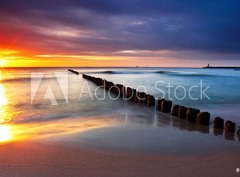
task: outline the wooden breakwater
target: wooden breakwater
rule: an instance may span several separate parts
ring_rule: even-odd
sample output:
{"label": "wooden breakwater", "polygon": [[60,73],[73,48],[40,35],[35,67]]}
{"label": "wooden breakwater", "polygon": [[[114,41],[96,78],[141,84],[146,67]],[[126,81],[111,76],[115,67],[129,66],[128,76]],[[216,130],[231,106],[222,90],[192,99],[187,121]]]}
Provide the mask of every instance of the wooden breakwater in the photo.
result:
{"label": "wooden breakwater", "polygon": [[[129,87],[125,87],[124,85],[118,84],[115,85],[114,83],[103,79],[84,74],[81,74],[83,78],[90,81],[94,83],[98,86],[102,86],[106,90],[112,93],[119,95],[119,98],[124,98],[124,100],[133,101],[131,102],[141,103],[149,107],[154,107],[155,109],[164,113],[171,113],[172,115],[184,120],[197,124],[197,125],[208,126],[210,125],[210,112],[202,112],[198,109],[194,108],[191,108],[179,105],[173,105],[172,101],[166,100],[161,98],[157,99],[153,96],[144,92],[140,92],[133,88]],[[225,137],[228,139],[233,139],[236,129],[236,124],[230,120],[224,121],[224,119],[220,117],[215,117],[213,123],[213,129],[215,135],[223,135],[223,130],[225,130]],[[240,126],[237,133],[240,140]]]}
{"label": "wooden breakwater", "polygon": [[79,72],[76,71],[71,69],[68,69],[68,71],[74,74],[79,75]]}

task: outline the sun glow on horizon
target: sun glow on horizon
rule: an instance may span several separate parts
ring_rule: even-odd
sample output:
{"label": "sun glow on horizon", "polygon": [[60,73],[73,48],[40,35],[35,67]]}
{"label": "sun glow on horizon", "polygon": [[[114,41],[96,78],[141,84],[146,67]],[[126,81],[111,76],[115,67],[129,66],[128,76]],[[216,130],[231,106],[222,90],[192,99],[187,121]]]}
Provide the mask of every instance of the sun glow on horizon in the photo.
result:
{"label": "sun glow on horizon", "polygon": [[11,130],[11,128],[9,126],[5,125],[0,125],[0,142],[6,142],[12,139]]}
{"label": "sun glow on horizon", "polygon": [[192,58],[190,61],[189,57],[182,57],[185,56],[192,56],[192,52],[188,51],[162,50],[123,50],[115,51],[107,53],[94,51],[78,53],[74,53],[68,52],[64,53],[64,51],[45,52],[41,50],[37,51],[9,49],[0,49],[0,67],[46,67],[137,67],[177,67],[201,67],[206,65],[206,61],[194,61]]}
{"label": "sun glow on horizon", "polygon": [[0,59],[0,67],[4,67],[6,65],[7,61],[2,59]]}

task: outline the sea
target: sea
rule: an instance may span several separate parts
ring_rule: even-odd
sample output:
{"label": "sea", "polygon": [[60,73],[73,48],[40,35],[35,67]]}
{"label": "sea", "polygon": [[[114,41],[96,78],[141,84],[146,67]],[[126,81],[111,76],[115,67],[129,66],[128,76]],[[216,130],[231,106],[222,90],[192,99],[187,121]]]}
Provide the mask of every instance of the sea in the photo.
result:
{"label": "sea", "polygon": [[[131,68],[70,68],[78,71],[79,75],[68,72],[68,68],[2,68],[0,75],[0,131],[4,132],[0,138],[0,142],[5,143],[9,141],[36,140],[51,143],[55,142],[77,146],[79,144],[97,148],[105,148],[113,150],[157,152],[164,153],[195,152],[202,153],[229,148],[239,148],[239,136],[228,136],[223,133],[215,133],[212,127],[214,117],[218,116],[236,123],[236,131],[240,125],[240,71],[232,69],[183,68],[161,68],[157,67]],[[153,107],[148,107],[140,103],[135,103],[119,98],[93,83],[82,78],[83,73],[110,81],[116,84],[122,84],[153,95],[156,99],[164,98],[177,104],[206,111],[211,114],[210,127],[199,127],[193,124],[164,113],[159,112]]]}

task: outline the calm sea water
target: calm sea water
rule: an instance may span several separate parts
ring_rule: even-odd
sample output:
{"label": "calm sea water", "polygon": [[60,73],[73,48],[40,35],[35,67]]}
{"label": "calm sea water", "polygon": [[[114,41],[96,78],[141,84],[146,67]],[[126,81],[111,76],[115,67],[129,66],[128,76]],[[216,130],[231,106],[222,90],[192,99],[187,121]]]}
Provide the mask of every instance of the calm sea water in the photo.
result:
{"label": "calm sea water", "polygon": [[[102,121],[101,124],[105,129],[98,128],[82,133],[78,137],[72,136],[72,140],[80,139],[79,142],[96,146],[95,142],[99,142],[99,147],[122,147],[122,144],[129,144],[129,148],[141,147],[147,149],[155,144],[154,149],[165,149],[179,141],[185,141],[187,136],[189,141],[194,141],[195,133],[186,134],[186,130],[198,130],[194,125],[187,125],[174,118],[164,118],[163,114],[139,104],[133,104],[126,101],[120,100],[113,101],[103,89],[98,89],[95,97],[95,92],[96,86],[92,83],[88,82],[81,77],[67,72],[67,68],[28,68],[24,69],[6,69],[2,70],[0,86],[0,119],[2,124],[25,126],[33,128],[30,133],[37,132],[39,127],[44,127],[51,124],[50,128],[44,128],[36,135],[58,134],[72,132],[78,132],[79,127],[75,126],[78,121],[95,119],[83,127],[87,129],[99,125],[98,119]],[[240,126],[239,110],[240,106],[240,71],[221,69],[168,68],[74,68],[79,72],[103,78],[110,81],[139,89],[153,95],[157,98],[163,97],[167,99],[172,99],[173,103],[180,104],[185,106],[198,108],[203,111],[210,111],[212,119],[217,116],[234,121]],[[158,135],[164,139],[165,144],[155,143]],[[132,135],[127,139],[124,139],[123,143],[119,143],[115,138],[122,138],[130,134]],[[205,139],[206,135],[198,133],[199,140]],[[142,142],[142,139],[136,138],[139,135],[148,141]],[[108,137],[106,141],[101,141],[101,137]],[[19,129],[16,134],[24,134]],[[171,138],[166,138],[167,134],[172,135]],[[213,141],[211,138],[206,141]],[[203,90],[205,94],[200,94]],[[204,132],[208,133],[211,129]],[[167,87],[170,83],[170,89]],[[159,129],[155,127],[163,127]]]}

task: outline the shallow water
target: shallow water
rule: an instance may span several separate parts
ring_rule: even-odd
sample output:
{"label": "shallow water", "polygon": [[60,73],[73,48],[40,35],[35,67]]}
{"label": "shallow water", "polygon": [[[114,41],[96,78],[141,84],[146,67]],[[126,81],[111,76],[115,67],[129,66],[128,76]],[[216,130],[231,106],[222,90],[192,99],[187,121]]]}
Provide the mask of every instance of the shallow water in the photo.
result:
{"label": "shallow water", "polygon": [[[191,124],[187,124],[174,118],[164,117],[164,114],[159,113],[142,105],[136,104],[121,100],[114,101],[110,99],[108,93],[102,89],[98,89],[96,93],[99,98],[106,96],[106,98],[102,100],[97,99],[95,95],[96,86],[92,83],[88,82],[81,77],[67,72],[66,68],[41,68],[29,69],[6,69],[2,71],[2,79],[0,83],[0,118],[2,126],[6,125],[10,127],[8,130],[14,140],[27,134],[36,134],[35,138],[41,135],[51,136],[64,134],[64,141],[68,140],[71,142],[87,144],[90,146],[101,148],[107,148],[134,149],[152,151],[160,150],[174,153],[177,148],[170,148],[182,143],[187,144],[193,144],[188,148],[195,149],[210,149],[218,147],[226,148],[239,147],[238,137],[234,137],[236,141],[225,141],[224,135],[215,137],[212,130],[201,129]],[[164,97],[170,100],[169,96],[173,98],[174,103],[197,108],[211,113],[211,117],[217,116],[221,116],[225,119],[233,120],[240,126],[239,114],[240,102],[240,93],[238,89],[240,85],[240,72],[232,70],[189,69],[167,68],[76,68],[81,73],[87,73],[96,77],[100,77],[104,79],[136,88],[143,85],[146,89],[146,92],[153,95],[157,98]],[[182,86],[188,90],[192,86],[196,86],[191,92],[192,96],[199,99],[193,100],[188,96],[182,100],[177,99],[174,95],[174,91],[178,86]],[[203,83],[202,89],[209,87],[206,92],[207,96],[200,97],[200,83]],[[184,93],[182,89],[176,89],[177,97],[181,97]],[[173,86],[169,91],[166,87],[169,82]],[[3,140],[12,139],[9,135],[2,138]],[[178,146],[183,151],[188,149]],[[25,131],[23,127],[27,127],[29,131]],[[39,77],[41,82],[38,86]],[[81,134],[77,133],[79,128]],[[5,127],[2,131],[7,131]],[[97,144],[94,142],[101,142]]]}
{"label": "shallow water", "polygon": [[[195,154],[202,155],[212,153],[217,153],[227,151],[239,151],[239,146],[238,137],[227,136],[214,133],[212,128],[207,126],[196,126],[195,124],[186,122],[185,120],[181,120],[168,114],[160,113],[154,110],[139,106],[129,105],[123,103],[121,111],[119,110],[109,117],[108,121],[112,120],[112,122],[106,126],[94,129],[87,130],[79,133],[78,132],[47,138],[44,143],[56,144],[60,144],[63,146],[71,147],[75,149],[81,148],[82,146],[88,146],[92,148],[103,149],[117,152],[121,151],[133,153],[149,153],[172,154],[181,154],[190,155]],[[133,110],[136,110],[140,112],[134,112]],[[141,111],[139,111],[139,107],[141,107]]]}

